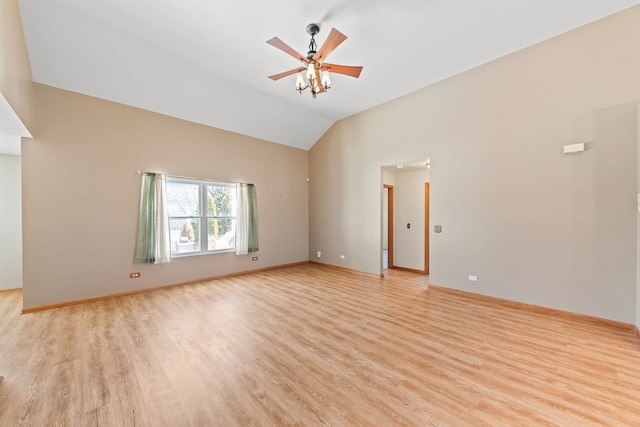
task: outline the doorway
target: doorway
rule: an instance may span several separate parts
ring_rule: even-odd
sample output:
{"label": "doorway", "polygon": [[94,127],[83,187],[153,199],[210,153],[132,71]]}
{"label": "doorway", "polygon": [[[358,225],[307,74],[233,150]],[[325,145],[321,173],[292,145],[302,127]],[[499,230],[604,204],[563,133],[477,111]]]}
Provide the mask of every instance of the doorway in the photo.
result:
{"label": "doorway", "polygon": [[429,274],[430,268],[429,258],[430,254],[429,230],[430,198],[429,160],[418,162],[407,163],[400,165],[382,166],[381,199],[381,274],[390,269],[403,270],[415,273]]}
{"label": "doorway", "polygon": [[22,257],[22,199],[21,176],[22,172],[21,151],[21,138],[31,138],[31,135],[2,93],[0,93],[0,205],[2,209],[0,213],[0,223],[3,229],[3,237],[0,241],[0,251],[3,255],[0,259],[0,290],[23,288]]}

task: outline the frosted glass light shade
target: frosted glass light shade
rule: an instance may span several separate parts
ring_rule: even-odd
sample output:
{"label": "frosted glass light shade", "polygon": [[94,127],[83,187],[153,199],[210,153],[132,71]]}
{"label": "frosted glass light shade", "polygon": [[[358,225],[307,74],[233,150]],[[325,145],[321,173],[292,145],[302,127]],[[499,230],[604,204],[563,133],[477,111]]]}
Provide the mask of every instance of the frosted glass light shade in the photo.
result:
{"label": "frosted glass light shade", "polygon": [[316,78],[314,63],[312,62],[311,61],[308,65],[307,78],[309,80],[315,80]]}
{"label": "frosted glass light shade", "polygon": [[329,87],[331,83],[329,73],[326,69],[323,73],[322,79],[322,83],[325,88]]}

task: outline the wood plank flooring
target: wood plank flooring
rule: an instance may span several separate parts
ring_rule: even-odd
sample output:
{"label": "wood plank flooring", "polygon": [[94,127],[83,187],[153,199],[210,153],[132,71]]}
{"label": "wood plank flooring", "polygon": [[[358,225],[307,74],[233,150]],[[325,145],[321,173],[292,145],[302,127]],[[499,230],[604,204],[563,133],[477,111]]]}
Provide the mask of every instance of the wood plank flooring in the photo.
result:
{"label": "wood plank flooring", "polygon": [[632,330],[581,316],[547,315],[520,305],[428,286],[426,276],[391,271],[385,279],[308,264],[21,315],[21,292],[0,293],[0,371],[5,379],[0,385],[0,426],[393,426],[517,426],[521,425],[596,426],[640,426],[640,344]]}

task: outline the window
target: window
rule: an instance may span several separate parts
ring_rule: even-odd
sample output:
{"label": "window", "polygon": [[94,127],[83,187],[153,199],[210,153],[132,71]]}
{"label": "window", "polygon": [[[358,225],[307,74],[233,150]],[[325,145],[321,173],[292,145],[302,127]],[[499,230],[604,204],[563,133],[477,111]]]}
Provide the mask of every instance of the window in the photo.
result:
{"label": "window", "polygon": [[171,252],[172,256],[206,253],[221,251],[233,251],[235,247],[236,207],[236,184],[167,177],[167,206],[169,221]]}

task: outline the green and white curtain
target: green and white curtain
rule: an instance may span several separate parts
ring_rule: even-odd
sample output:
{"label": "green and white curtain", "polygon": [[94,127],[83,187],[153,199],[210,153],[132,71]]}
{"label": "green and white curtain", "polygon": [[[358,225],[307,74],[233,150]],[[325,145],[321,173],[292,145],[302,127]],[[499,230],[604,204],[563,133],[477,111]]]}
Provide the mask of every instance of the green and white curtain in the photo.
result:
{"label": "green and white curtain", "polygon": [[255,185],[253,184],[237,183],[237,208],[236,231],[236,255],[245,255],[259,250],[258,239],[257,195]]}
{"label": "green and white curtain", "polygon": [[170,242],[169,225],[166,201],[166,175],[146,172],[142,172],[142,179],[139,216],[137,243],[134,263],[165,263],[170,261]]}

